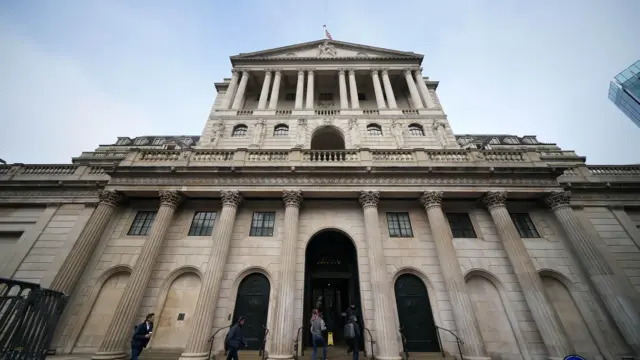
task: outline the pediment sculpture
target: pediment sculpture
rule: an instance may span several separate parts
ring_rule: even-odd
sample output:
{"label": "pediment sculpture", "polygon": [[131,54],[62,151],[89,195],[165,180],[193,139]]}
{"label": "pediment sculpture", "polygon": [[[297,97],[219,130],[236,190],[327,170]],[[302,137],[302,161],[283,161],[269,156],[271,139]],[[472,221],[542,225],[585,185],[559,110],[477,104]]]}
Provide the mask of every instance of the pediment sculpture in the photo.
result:
{"label": "pediment sculpture", "polygon": [[334,57],[338,56],[337,55],[337,50],[336,50],[334,45],[330,44],[329,41],[325,41],[319,45],[318,57],[322,56],[324,54]]}

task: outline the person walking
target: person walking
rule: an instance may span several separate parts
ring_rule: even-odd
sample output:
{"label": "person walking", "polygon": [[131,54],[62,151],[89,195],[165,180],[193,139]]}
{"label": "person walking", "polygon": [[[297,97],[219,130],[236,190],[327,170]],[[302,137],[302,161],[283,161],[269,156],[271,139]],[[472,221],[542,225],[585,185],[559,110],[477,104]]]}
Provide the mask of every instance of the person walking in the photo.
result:
{"label": "person walking", "polygon": [[312,354],[312,360],[316,360],[317,352],[317,347],[322,345],[323,349],[323,360],[327,360],[327,344],[322,334],[322,332],[326,330],[326,325],[323,319],[321,318],[317,309],[313,309],[312,311],[311,326],[310,330],[312,335],[312,343],[313,347]]}
{"label": "person walking", "polygon": [[232,326],[229,332],[226,337],[225,342],[225,348],[227,351],[227,360],[238,360],[238,351],[241,346],[246,347],[247,344],[244,338],[243,332],[243,328],[245,321],[245,317],[239,316],[238,320],[234,326]]}
{"label": "person walking", "polygon": [[356,316],[351,316],[348,321],[349,324],[352,324],[354,333],[352,338],[348,340],[349,344],[349,350],[353,352],[352,359],[357,360],[359,359],[359,348],[361,336],[361,331]]}
{"label": "person walking", "polygon": [[148,344],[153,331],[153,322],[155,314],[154,313],[150,313],[145,317],[145,321],[134,328],[134,333],[132,337],[131,344],[131,360],[138,360],[139,357],[142,351]]}

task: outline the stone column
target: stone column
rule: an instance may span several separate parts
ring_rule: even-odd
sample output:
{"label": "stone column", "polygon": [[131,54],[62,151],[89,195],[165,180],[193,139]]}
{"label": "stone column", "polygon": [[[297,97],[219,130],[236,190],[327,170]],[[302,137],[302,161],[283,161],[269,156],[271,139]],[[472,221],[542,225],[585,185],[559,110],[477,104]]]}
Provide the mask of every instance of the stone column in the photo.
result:
{"label": "stone column", "polygon": [[414,109],[423,109],[422,101],[419,94],[413,79],[411,69],[404,69],[403,72],[406,81],[410,92],[412,102]]}
{"label": "stone column", "polygon": [[270,110],[274,110],[277,108],[280,86],[281,78],[282,74],[282,70],[275,70],[275,77],[272,90],[270,99],[269,108]]}
{"label": "stone column", "polygon": [[123,293],[115,309],[113,318],[109,324],[104,324],[107,328],[106,333],[97,353],[93,357],[93,359],[120,359],[126,357],[125,352],[129,348],[127,345],[131,338],[132,326],[154,268],[155,262],[161,250],[166,234],[176,210],[183,198],[177,191],[159,191],[160,206],[150,232],[141,249]]}
{"label": "stone column", "polygon": [[235,96],[235,98],[233,102],[232,109],[236,110],[240,110],[243,103],[244,97],[244,95],[246,88],[249,76],[249,72],[247,71],[243,71],[243,74]]}
{"label": "stone column", "polygon": [[349,85],[350,85],[349,89],[351,97],[351,108],[354,109],[359,109],[359,103],[357,86],[355,76],[355,70],[351,69],[353,70],[349,70]]}
{"label": "stone column", "polygon": [[298,71],[297,87],[296,92],[295,105],[295,109],[298,110],[302,110],[303,108],[304,85],[304,70],[300,69]]}
{"label": "stone column", "polygon": [[397,338],[397,330],[393,314],[397,310],[391,301],[391,295],[393,291],[390,278],[387,272],[383,249],[378,213],[379,191],[361,191],[359,201],[363,209],[365,230],[366,234],[371,282],[371,292],[373,297],[375,337],[377,348],[376,357],[380,359],[400,359]]}
{"label": "stone column", "polygon": [[576,254],[584,270],[627,343],[630,345],[636,357],[640,358],[640,315],[636,306],[625,290],[616,279],[614,272],[611,268],[602,254],[587,236],[570,206],[571,192],[555,192],[546,198],[546,202],[553,211],[569,240],[573,252]]}
{"label": "stone column", "polygon": [[529,309],[552,359],[562,359],[566,356],[574,353],[573,348],[566,334],[562,324],[554,308],[547,298],[542,280],[538,273],[516,228],[506,207],[507,192],[490,192],[484,195],[484,202],[491,215],[520,286]]}
{"label": "stone column", "polygon": [[349,107],[346,82],[345,74],[345,70],[340,68],[339,73],[339,83],[340,99],[341,109],[348,109]]}
{"label": "stone column", "polygon": [[193,359],[204,360],[208,358],[209,345],[208,341],[212,334],[213,321],[221,283],[223,278],[223,271],[226,263],[237,210],[242,201],[242,197],[238,191],[224,190],[221,193],[222,209],[220,215],[216,222],[212,235],[213,241],[196,306],[192,316],[192,324],[191,331],[184,350],[179,359]]}
{"label": "stone column", "polygon": [[385,109],[386,107],[384,98],[378,74],[378,70],[373,69],[371,72],[372,79],[376,98],[378,108],[381,109]]}
{"label": "stone column", "polygon": [[390,109],[397,109],[397,105],[392,86],[391,85],[389,77],[388,71],[389,70],[386,69],[382,70],[382,79],[384,87],[384,89]]}
{"label": "stone column", "polygon": [[265,73],[265,79],[264,79],[262,87],[258,105],[257,109],[258,109],[262,110],[266,108],[268,96],[269,96],[269,92],[271,81],[272,74],[271,70],[266,70]]}
{"label": "stone column", "polygon": [[442,209],[443,192],[437,191],[431,192],[424,192],[420,198],[420,203],[424,206],[428,216],[429,223],[434,240],[437,254],[452,308],[455,322],[460,336],[464,340],[463,353],[468,357],[489,359],[484,344],[476,317],[455,250],[453,243],[453,236],[447,219]]}
{"label": "stone column", "polygon": [[229,109],[230,106],[233,100],[234,95],[238,85],[239,71],[233,68],[232,73],[232,77],[221,106],[221,109]]}
{"label": "stone column", "polygon": [[414,71],[415,80],[418,85],[418,88],[421,94],[427,109],[435,108],[435,104],[427,87],[424,80],[422,73],[422,68],[421,68]]}
{"label": "stone column", "polygon": [[301,190],[286,190],[282,192],[285,205],[284,234],[281,250],[280,262],[281,266],[280,274],[279,291],[276,302],[275,313],[273,324],[272,347],[269,358],[276,359],[293,358],[292,347],[294,339],[293,311],[294,306],[296,263],[296,247],[298,239],[299,223],[299,211],[303,198]]}
{"label": "stone column", "polygon": [[99,203],[89,219],[52,282],[50,288],[64,293],[70,295],[73,291],[101,238],[112,216],[124,198],[121,194],[115,191],[101,191],[99,194]]}
{"label": "stone column", "polygon": [[314,74],[313,70],[308,70],[307,91],[306,105],[306,109],[312,110],[314,106]]}

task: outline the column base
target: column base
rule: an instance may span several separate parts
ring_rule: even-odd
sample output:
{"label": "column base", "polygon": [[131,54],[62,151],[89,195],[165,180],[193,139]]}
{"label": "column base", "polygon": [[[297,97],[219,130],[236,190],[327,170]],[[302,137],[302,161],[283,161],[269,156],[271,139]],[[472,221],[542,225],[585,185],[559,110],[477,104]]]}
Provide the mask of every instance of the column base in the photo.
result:
{"label": "column base", "polygon": [[114,360],[125,359],[129,357],[125,352],[97,352],[90,358],[93,360]]}
{"label": "column base", "polygon": [[[468,356],[464,356],[463,354],[463,358],[466,360],[491,360],[491,358],[490,357],[486,357]],[[458,355],[459,357],[459,354],[455,354]]]}
{"label": "column base", "polygon": [[293,354],[288,354],[286,355],[270,355],[266,358],[269,360],[277,360],[288,359],[292,359],[294,358]]}
{"label": "column base", "polygon": [[206,352],[204,353],[183,353],[179,356],[178,360],[207,360],[210,353]]}
{"label": "column base", "polygon": [[383,356],[375,355],[374,359],[379,360],[401,360],[404,359],[400,356]]}

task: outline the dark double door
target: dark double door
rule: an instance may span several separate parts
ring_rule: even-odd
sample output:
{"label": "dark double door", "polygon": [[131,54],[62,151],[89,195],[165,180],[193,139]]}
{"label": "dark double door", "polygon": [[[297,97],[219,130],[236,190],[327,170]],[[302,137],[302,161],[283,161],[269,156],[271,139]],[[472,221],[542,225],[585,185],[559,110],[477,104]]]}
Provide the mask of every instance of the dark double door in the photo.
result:
{"label": "dark double door", "polygon": [[240,315],[245,318],[245,323],[243,329],[243,334],[248,345],[247,349],[252,350],[258,350],[262,348],[263,344],[265,331],[263,326],[266,326],[269,306],[270,285],[268,279],[263,275],[256,272],[245,277],[240,284],[238,290],[233,318],[234,325]]}
{"label": "dark double door", "polygon": [[407,342],[406,346],[408,351],[421,352],[436,352],[440,351],[437,332],[428,295],[427,290],[422,280],[415,276],[410,274],[406,274],[399,276],[395,283],[395,294],[400,326],[403,330],[403,334]]}

